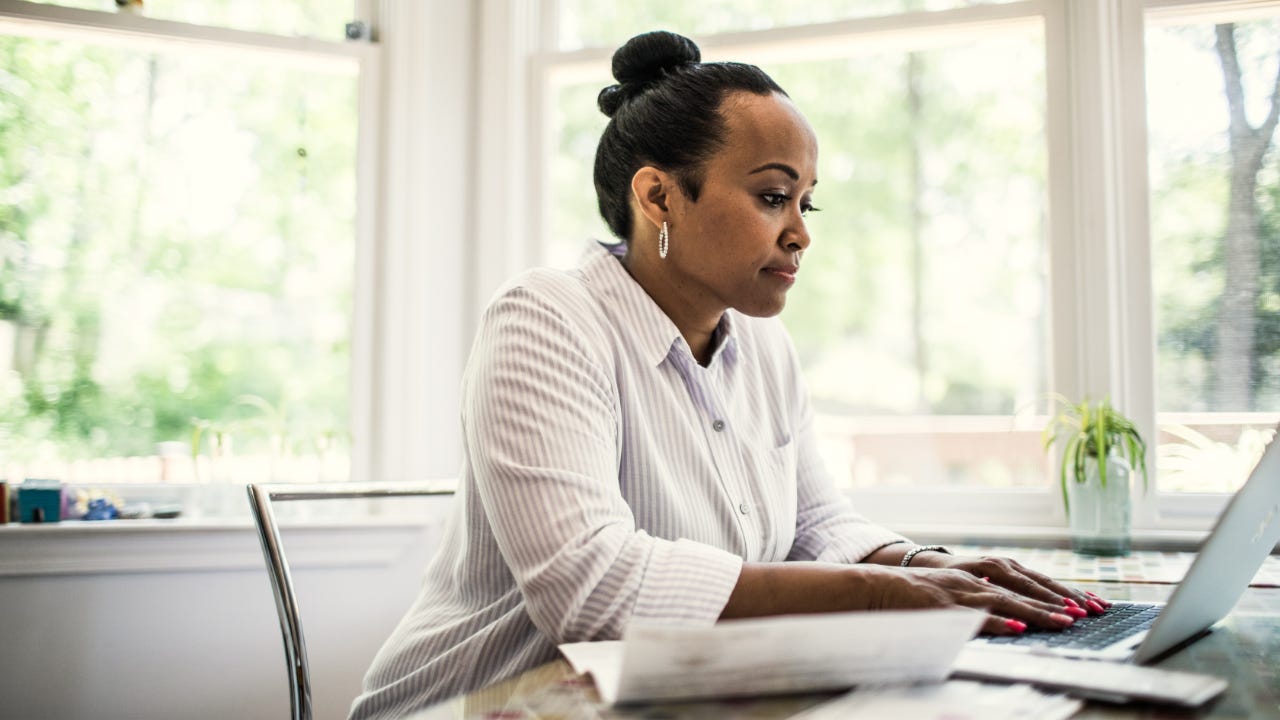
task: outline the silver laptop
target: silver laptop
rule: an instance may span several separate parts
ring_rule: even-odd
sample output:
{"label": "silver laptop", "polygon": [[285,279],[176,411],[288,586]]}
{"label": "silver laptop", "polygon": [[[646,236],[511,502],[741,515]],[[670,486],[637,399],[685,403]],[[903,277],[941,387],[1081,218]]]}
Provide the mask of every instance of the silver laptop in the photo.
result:
{"label": "silver laptop", "polygon": [[1079,619],[1074,626],[1062,632],[1028,632],[1018,636],[977,638],[971,642],[976,646],[1067,657],[1148,663],[1199,637],[1230,612],[1280,538],[1280,428],[1243,487],[1239,489],[1223,511],[1186,574],[1166,603],[1147,604],[1116,602],[1104,615]]}

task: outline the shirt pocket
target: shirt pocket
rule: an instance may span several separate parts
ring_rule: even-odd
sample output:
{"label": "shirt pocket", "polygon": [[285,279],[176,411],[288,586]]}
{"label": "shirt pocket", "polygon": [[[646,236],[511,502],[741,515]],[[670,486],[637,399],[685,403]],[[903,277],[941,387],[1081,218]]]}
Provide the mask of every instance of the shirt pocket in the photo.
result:
{"label": "shirt pocket", "polygon": [[767,476],[762,484],[768,505],[767,516],[769,521],[767,531],[772,540],[764,553],[767,561],[782,561],[788,556],[795,537],[797,506],[797,481],[796,476],[798,459],[797,446],[791,435],[785,435],[779,444],[767,451],[764,466]]}
{"label": "shirt pocket", "polygon": [[784,434],[776,440],[776,446],[769,451],[768,456],[769,466],[776,470],[781,477],[789,479],[793,488],[795,483],[795,477],[798,458],[797,453],[797,445],[791,434]]}

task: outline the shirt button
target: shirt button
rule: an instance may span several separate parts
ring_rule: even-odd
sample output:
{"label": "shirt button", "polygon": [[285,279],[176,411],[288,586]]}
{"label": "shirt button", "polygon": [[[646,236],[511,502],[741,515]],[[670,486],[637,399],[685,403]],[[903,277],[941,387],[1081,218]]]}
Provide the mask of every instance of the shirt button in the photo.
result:
{"label": "shirt button", "polygon": [[750,508],[747,503],[743,502],[738,507],[741,514],[745,515],[749,514]]}
{"label": "shirt button", "polygon": [[716,419],[712,424],[713,431],[720,432],[725,428],[725,422],[721,419]]}

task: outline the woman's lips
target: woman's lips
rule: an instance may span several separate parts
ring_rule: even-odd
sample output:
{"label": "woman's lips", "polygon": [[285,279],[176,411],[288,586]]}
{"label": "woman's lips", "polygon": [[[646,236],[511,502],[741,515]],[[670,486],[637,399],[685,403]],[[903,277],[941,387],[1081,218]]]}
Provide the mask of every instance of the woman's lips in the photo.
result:
{"label": "woman's lips", "polygon": [[769,267],[764,269],[765,272],[789,284],[793,284],[796,280],[796,274],[799,268],[777,268]]}

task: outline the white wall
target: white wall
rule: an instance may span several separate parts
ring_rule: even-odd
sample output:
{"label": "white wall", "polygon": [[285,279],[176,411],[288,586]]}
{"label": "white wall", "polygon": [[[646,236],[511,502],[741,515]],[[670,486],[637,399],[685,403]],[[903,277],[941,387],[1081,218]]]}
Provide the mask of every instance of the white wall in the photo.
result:
{"label": "white wall", "polygon": [[[289,708],[283,648],[272,594],[256,536],[248,524],[233,527],[169,528],[150,526],[75,529],[0,526],[0,718],[217,718],[286,718]],[[344,718],[370,660],[417,592],[425,564],[438,542],[439,522],[448,500],[431,500],[432,508],[418,524],[287,527],[281,533],[294,573],[312,671],[315,718]]]}

